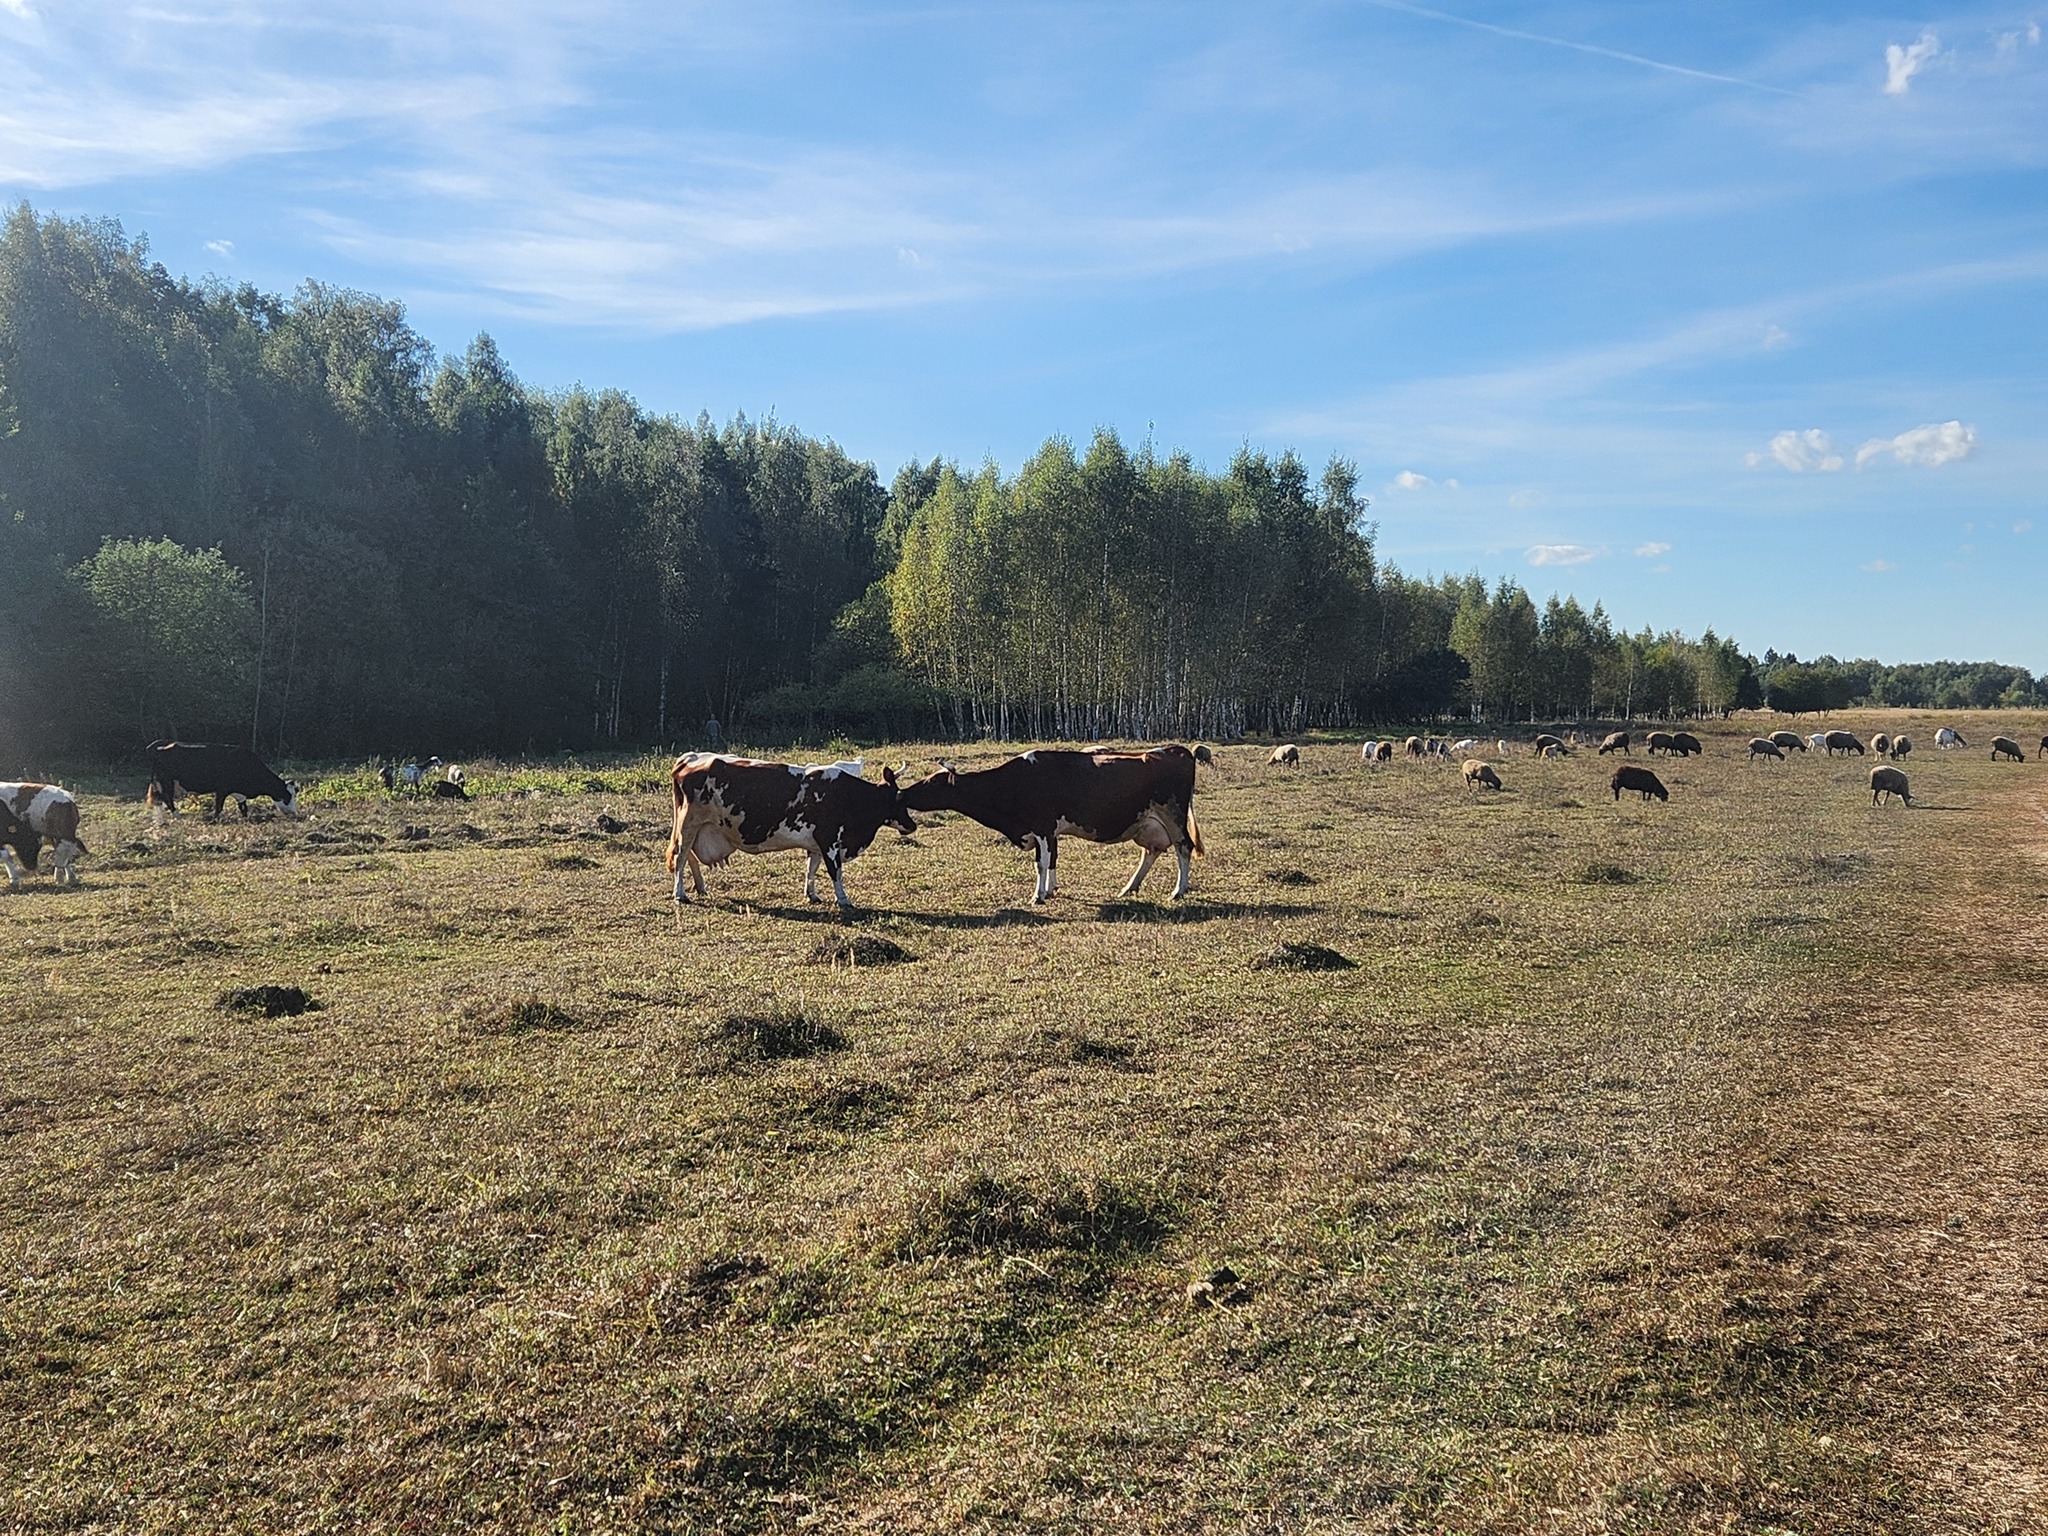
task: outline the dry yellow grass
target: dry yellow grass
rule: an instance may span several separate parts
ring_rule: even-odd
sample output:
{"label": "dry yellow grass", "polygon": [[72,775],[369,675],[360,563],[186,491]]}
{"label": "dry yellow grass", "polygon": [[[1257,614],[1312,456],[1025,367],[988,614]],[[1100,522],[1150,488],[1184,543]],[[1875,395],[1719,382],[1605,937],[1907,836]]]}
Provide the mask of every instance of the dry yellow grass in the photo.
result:
{"label": "dry yellow grass", "polygon": [[[0,1522],[25,1530],[1033,1528],[1043,1530],[1574,1531],[2026,1529],[2040,1449],[2039,1061],[2048,769],[1934,752],[1927,718],[1908,768],[1924,810],[1870,809],[1866,761],[1745,764],[1746,721],[1710,734],[1706,758],[1663,764],[1670,805],[1610,800],[1605,759],[1505,760],[1506,794],[1468,795],[1454,766],[1359,766],[1355,745],[1308,742],[1299,769],[1233,748],[1198,783],[1207,857],[1187,903],[1111,902],[1136,853],[1065,844],[1060,899],[1033,911],[1029,860],[958,817],[880,843],[849,871],[854,921],[804,906],[795,856],[735,861],[680,918],[668,905],[658,769],[611,770],[578,793],[457,805],[346,798],[297,820],[178,824],[159,842],[136,803],[88,795],[86,885],[11,896],[0,1010]],[[233,987],[299,985],[318,1005],[295,1015],[215,1006]],[[1253,968],[1282,943],[1326,945],[1353,969]]]}

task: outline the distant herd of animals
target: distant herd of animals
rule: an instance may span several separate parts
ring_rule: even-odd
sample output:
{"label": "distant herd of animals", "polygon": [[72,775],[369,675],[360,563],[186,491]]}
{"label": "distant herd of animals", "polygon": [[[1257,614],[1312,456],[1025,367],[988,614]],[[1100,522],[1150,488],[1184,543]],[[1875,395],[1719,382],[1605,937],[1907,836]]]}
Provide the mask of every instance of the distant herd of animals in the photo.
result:
{"label": "distant herd of animals", "polygon": [[[842,872],[888,824],[907,836],[917,830],[914,812],[958,811],[1035,855],[1035,904],[1056,894],[1059,839],[1067,834],[1100,844],[1137,843],[1143,858],[1119,894],[1135,896],[1160,855],[1171,851],[1177,861],[1176,901],[1188,892],[1192,860],[1205,850],[1192,806],[1198,766],[1216,766],[1211,747],[1171,745],[1140,751],[1035,749],[985,769],[960,771],[948,764],[905,786],[891,768],[871,782],[858,759],[810,766],[696,752],[677,759],[671,774],[673,821],[666,861],[678,907],[707,893],[702,871],[725,864],[734,853],[806,852],[805,896],[820,901],[816,875],[824,869],[839,907],[849,908]],[[234,799],[245,817],[250,798],[270,798],[287,813],[296,813],[299,792],[245,747],[158,741],[142,754],[150,775],[144,801],[158,817],[177,814],[178,795],[213,798],[212,820]],[[0,859],[15,890],[49,844],[58,886],[78,883],[76,860],[86,853],[76,799],[59,785],[0,782]],[[1784,762],[1792,752],[1881,757],[1869,774],[1873,806],[1894,797],[1911,806],[1908,778],[1896,764],[1913,752],[1911,737],[1880,732],[1867,741],[1841,729],[1805,736],[1782,730],[1748,741],[1748,762]],[[1467,790],[1505,790],[1500,768],[1473,753],[1480,741],[1411,737],[1363,742],[1360,757],[1369,767],[1404,758],[1460,763]],[[432,757],[380,769],[379,779],[389,793],[468,800],[465,770]],[[1537,735],[1527,749],[1537,757],[1566,757],[1592,744],[1597,755],[1631,755],[1636,736],[1618,730],[1588,744],[1575,733]],[[1615,768],[1608,782],[1617,803],[1625,791],[1668,802],[1670,792],[1650,767],[1630,761]],[[1698,738],[1685,731],[1652,731],[1639,738],[1647,754],[1689,757],[1705,750]],[[1992,760],[2025,761],[2025,750],[2003,734],[1990,740]],[[1271,749],[1269,766],[1299,765],[1302,749],[1292,742]],[[1939,750],[1967,749],[1967,740],[1944,726],[1933,738]],[[1500,739],[1496,755],[1505,760],[1516,750]],[[2036,755],[2048,760],[2048,735]]]}

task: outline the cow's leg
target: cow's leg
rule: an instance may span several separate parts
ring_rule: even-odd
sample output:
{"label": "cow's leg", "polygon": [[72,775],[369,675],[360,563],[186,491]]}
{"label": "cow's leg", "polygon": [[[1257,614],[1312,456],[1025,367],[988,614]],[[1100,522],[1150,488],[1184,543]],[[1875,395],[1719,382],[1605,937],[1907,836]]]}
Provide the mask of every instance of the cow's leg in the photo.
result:
{"label": "cow's leg", "polygon": [[1049,899],[1057,893],[1057,869],[1058,839],[1056,833],[1046,839],[1047,856],[1046,861],[1046,894]]}
{"label": "cow's leg", "polygon": [[707,895],[707,889],[703,875],[703,864],[692,846],[688,852],[687,862],[696,893],[700,898]]}
{"label": "cow's leg", "polygon": [[[824,856],[814,851],[809,854],[804,888],[807,901],[814,903],[820,901],[816,885],[816,877]],[[836,886],[837,880],[836,873],[834,878]]]}
{"label": "cow's leg", "polygon": [[1145,848],[1139,865],[1119,895],[1129,897],[1135,895],[1158,857],[1157,851],[1150,848]]}
{"label": "cow's leg", "polygon": [[21,870],[12,848],[4,844],[0,844],[0,862],[4,862],[10,890],[18,890],[21,884]]}
{"label": "cow's leg", "polygon": [[843,887],[843,861],[836,850],[825,857],[824,862],[834,888],[837,905],[843,910],[851,910],[852,904]]}
{"label": "cow's leg", "polygon": [[689,899],[686,890],[686,883],[691,869],[688,861],[678,863],[674,878],[673,897],[674,902],[677,906],[688,904]]}
{"label": "cow's leg", "polygon": [[1192,854],[1191,847],[1181,844],[1174,849],[1178,865],[1178,875],[1175,888],[1172,894],[1174,900],[1179,900],[1186,895],[1190,885]]}
{"label": "cow's leg", "polygon": [[1048,900],[1051,894],[1051,861],[1052,839],[1035,835],[1033,839],[1036,851],[1036,881],[1033,904],[1042,904]]}
{"label": "cow's leg", "polygon": [[76,885],[79,880],[75,862],[80,850],[77,844],[66,841],[58,843],[53,851],[54,871],[57,882],[61,885]]}
{"label": "cow's leg", "polygon": [[248,814],[248,797],[240,795],[235,796],[237,804],[239,817],[246,821]]}

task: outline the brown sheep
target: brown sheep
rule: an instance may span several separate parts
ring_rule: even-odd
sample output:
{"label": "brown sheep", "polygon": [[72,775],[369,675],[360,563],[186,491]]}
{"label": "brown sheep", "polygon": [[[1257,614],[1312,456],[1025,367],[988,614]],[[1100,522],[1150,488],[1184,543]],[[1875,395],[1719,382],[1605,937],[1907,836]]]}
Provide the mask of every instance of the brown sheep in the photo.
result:
{"label": "brown sheep", "polygon": [[1874,806],[1880,803],[1883,797],[1895,795],[1910,808],[1911,800],[1907,776],[1900,769],[1881,765],[1871,768],[1870,777]]}
{"label": "brown sheep", "polygon": [[1626,730],[1611,733],[1603,739],[1595,755],[1604,755],[1615,750],[1621,750],[1625,755],[1630,754],[1630,736]]}
{"label": "brown sheep", "polygon": [[1752,762],[1758,759],[1785,761],[1785,754],[1782,748],[1774,741],[1768,738],[1758,737],[1751,739],[1748,745],[1749,758]]}
{"label": "brown sheep", "polygon": [[1652,756],[1660,752],[1672,753],[1677,751],[1676,738],[1669,732],[1655,731],[1648,734],[1645,740],[1646,749]]}
{"label": "brown sheep", "polygon": [[1425,753],[1425,746],[1422,738],[1411,734],[1403,744],[1406,755],[1413,757],[1422,757]]}
{"label": "brown sheep", "polygon": [[1673,741],[1676,749],[1682,756],[1703,755],[1703,746],[1699,738],[1688,732],[1674,732]]}
{"label": "brown sheep", "polygon": [[2048,759],[2048,735],[2044,735],[2041,740],[2039,751],[2037,755],[2037,759]]}
{"label": "brown sheep", "polygon": [[1780,730],[1770,734],[1768,740],[1786,751],[1797,750],[1803,753],[1809,750],[1806,741],[1796,733],[1788,730]]}
{"label": "brown sheep", "polygon": [[1462,765],[1463,775],[1468,789],[1487,787],[1497,791],[1501,790],[1503,786],[1494,769],[1488,764],[1479,760],[1467,760]]}
{"label": "brown sheep", "polygon": [[1852,733],[1839,730],[1826,732],[1823,743],[1827,755],[1832,756],[1839,752],[1864,755],[1865,748],[1861,740]]}
{"label": "brown sheep", "polygon": [[1377,761],[1383,763],[1391,761],[1393,756],[1393,745],[1391,741],[1382,741],[1377,744],[1375,757]]}
{"label": "brown sheep", "polygon": [[1870,740],[1870,750],[1873,755],[1883,757],[1889,755],[1891,748],[1891,739],[1887,733],[1878,732]]}
{"label": "brown sheep", "polygon": [[1269,765],[1298,765],[1302,759],[1298,745],[1289,743],[1274,748],[1269,758]]}
{"label": "brown sheep", "polygon": [[1902,733],[1893,737],[1889,756],[1894,761],[1902,759],[1909,755],[1913,747],[1911,737]]}
{"label": "brown sheep", "polygon": [[1205,766],[1214,767],[1214,757],[1212,749],[1207,744],[1197,744],[1193,750],[1193,755],[1197,763]]}
{"label": "brown sheep", "polygon": [[1993,761],[1999,760],[2007,755],[2016,761],[2024,761],[2024,752],[2013,738],[1998,735],[1991,743],[1991,756]]}
{"label": "brown sheep", "polygon": [[1646,801],[1653,797],[1661,801],[1669,801],[1668,791],[1651,769],[1632,765],[1624,765],[1615,770],[1609,782],[1616,802],[1625,789],[1640,792]]}

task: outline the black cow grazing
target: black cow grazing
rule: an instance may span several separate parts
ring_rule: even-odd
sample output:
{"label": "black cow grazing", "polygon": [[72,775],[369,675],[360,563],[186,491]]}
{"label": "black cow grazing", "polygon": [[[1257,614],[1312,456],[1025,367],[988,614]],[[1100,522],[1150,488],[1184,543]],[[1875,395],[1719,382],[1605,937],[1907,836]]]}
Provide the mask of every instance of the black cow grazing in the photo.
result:
{"label": "black cow grazing", "polygon": [[1679,755],[1687,757],[1703,754],[1703,746],[1699,739],[1691,733],[1682,731],[1673,734],[1673,748]]}
{"label": "black cow grazing", "polygon": [[1623,790],[1640,791],[1645,801],[1653,797],[1660,801],[1669,801],[1668,790],[1649,768],[1633,765],[1623,765],[1615,770],[1610,780],[1613,796],[1617,803]]}
{"label": "black cow grazing", "polygon": [[1617,731],[1607,735],[1602,741],[1595,755],[1604,755],[1612,751],[1619,750],[1626,754],[1630,754],[1630,738],[1627,731]]}
{"label": "black cow grazing", "polygon": [[289,814],[297,810],[297,788],[271,771],[249,748],[231,745],[189,744],[159,740],[145,749],[144,758],[153,779],[146,800],[177,814],[177,792],[215,797],[211,820],[218,820],[229,797],[236,799],[241,816],[246,816],[248,798],[269,796]]}
{"label": "black cow grazing", "polygon": [[995,831],[1020,848],[1035,847],[1038,868],[1034,904],[1046,902],[1056,891],[1058,838],[1066,832],[1104,845],[1133,840],[1144,850],[1142,861],[1120,895],[1135,895],[1159,854],[1172,849],[1180,866],[1173,898],[1183,898],[1189,886],[1191,858],[1205,852],[1192,808],[1196,760],[1184,746],[1170,745],[1139,753],[1040,749],[1014,757],[992,768],[961,773],[947,766],[904,791],[903,802],[911,810],[958,810]]}
{"label": "black cow grazing", "polygon": [[808,900],[818,901],[816,878],[821,863],[830,876],[840,908],[852,907],[842,882],[843,866],[868,848],[883,825],[892,824],[906,835],[917,831],[891,769],[885,771],[882,785],[865,781],[850,764],[811,768],[711,754],[689,754],[678,760],[672,774],[674,820],[666,867],[674,874],[674,901],[686,905],[685,874],[693,881],[699,897],[706,895],[702,867],[723,865],[735,851],[757,854],[796,848],[810,855],[804,890]]}

